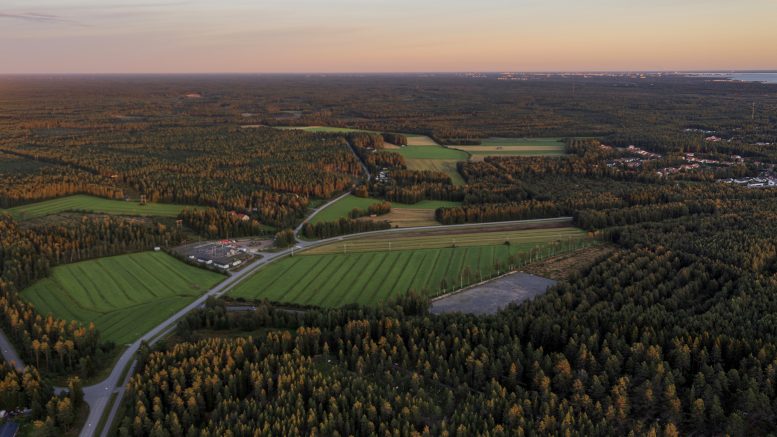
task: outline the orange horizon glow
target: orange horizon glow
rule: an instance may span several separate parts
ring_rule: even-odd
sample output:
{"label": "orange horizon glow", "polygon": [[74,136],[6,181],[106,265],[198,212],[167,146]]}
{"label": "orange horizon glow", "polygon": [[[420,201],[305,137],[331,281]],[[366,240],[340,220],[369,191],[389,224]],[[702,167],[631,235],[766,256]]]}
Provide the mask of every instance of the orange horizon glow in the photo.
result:
{"label": "orange horizon glow", "polygon": [[777,1],[751,0],[740,2],[688,0],[679,5],[672,1],[594,0],[583,1],[495,0],[469,1],[345,0],[327,1],[299,0],[250,2],[246,0],[149,2],[135,5],[123,1],[75,0],[6,0],[0,9],[0,73],[237,73],[324,72],[583,71],[654,71],[777,70],[777,26],[772,25],[777,13]]}

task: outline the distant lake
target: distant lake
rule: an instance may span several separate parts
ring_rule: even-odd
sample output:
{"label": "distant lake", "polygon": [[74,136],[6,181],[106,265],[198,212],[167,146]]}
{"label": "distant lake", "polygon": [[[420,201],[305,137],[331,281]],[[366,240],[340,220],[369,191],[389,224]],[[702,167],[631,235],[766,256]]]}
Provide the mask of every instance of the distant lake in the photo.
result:
{"label": "distant lake", "polygon": [[744,73],[738,72],[733,73],[691,73],[692,76],[726,79],[749,82],[773,83],[777,83],[777,72]]}

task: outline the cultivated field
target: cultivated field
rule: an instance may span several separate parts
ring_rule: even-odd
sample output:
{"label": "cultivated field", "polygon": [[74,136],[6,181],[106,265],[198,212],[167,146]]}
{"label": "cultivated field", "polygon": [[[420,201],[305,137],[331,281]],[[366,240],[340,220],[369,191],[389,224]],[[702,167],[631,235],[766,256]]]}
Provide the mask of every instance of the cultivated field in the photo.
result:
{"label": "cultivated field", "polygon": [[63,197],[15,207],[0,211],[8,212],[17,220],[31,219],[68,211],[81,211],[119,215],[176,217],[185,206],[184,205],[151,203],[144,205],[134,201],[113,200],[84,195],[74,195]]}
{"label": "cultivated field", "polygon": [[436,248],[485,246],[503,244],[508,241],[510,245],[530,250],[537,244],[557,241],[565,244],[586,238],[586,233],[578,228],[566,227],[560,228],[531,229],[489,232],[488,230],[477,231],[471,230],[459,233],[416,231],[371,235],[334,242],[312,248],[305,251],[303,255],[312,255],[359,252],[358,253],[394,250],[410,250]]}
{"label": "cultivated field", "polygon": [[459,161],[466,161],[468,158],[468,154],[460,150],[457,150],[440,146],[406,146],[397,151],[404,156],[406,160],[429,159],[438,160],[445,159]]}
{"label": "cultivated field", "polygon": [[[518,236],[493,237],[493,243],[478,242],[475,234],[466,237],[466,245],[457,243],[465,236],[456,235],[457,246],[452,248],[450,238],[438,237],[417,243],[414,238],[392,240],[392,249],[388,251],[388,242],[376,239],[368,242],[349,241],[347,246],[339,243],[312,250],[272,263],[236,287],[229,295],[251,299],[266,299],[279,302],[328,307],[335,307],[351,303],[374,305],[412,289],[435,295],[459,286],[476,282],[504,271],[511,255],[520,254],[513,261],[520,263],[527,261],[529,256],[538,259],[594,243],[584,238],[581,231],[569,229],[551,230],[542,229],[522,232],[538,234],[534,237],[525,234],[519,243],[507,245],[503,243],[505,239],[514,239]],[[354,244],[355,251],[351,251],[350,244]],[[568,239],[559,235],[575,236]]]}
{"label": "cultivated field", "polygon": [[131,342],[198,297],[224,278],[218,274],[185,264],[164,253],[158,252],[139,253],[98,259],[55,267],[50,276],[37,282],[22,292],[22,297],[34,304],[37,310],[44,315],[51,313],[59,318],[87,323],[93,321],[100,332],[102,339],[124,344]]}
{"label": "cultivated field", "polygon": [[491,156],[557,156],[565,154],[565,145],[559,138],[488,138],[480,140],[482,145],[472,146],[448,146],[452,148],[470,153],[476,161],[478,157]]}
{"label": "cultivated field", "polygon": [[[371,198],[362,198],[351,195],[349,195],[327,207],[316,215],[311,221],[313,224],[321,222],[335,221],[343,217],[347,217],[348,213],[355,208],[365,209],[373,204],[380,203],[382,200]],[[396,202],[392,202],[392,210],[397,209],[414,209],[427,210],[433,213],[437,208],[458,206],[460,202],[436,201],[425,200],[414,204],[405,204]],[[386,216],[378,216],[381,218]]]}

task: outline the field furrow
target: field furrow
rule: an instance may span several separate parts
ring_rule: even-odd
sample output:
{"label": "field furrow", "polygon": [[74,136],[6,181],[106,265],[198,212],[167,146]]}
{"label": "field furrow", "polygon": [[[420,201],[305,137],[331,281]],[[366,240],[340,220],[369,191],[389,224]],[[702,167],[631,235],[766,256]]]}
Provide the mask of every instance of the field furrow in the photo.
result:
{"label": "field furrow", "polygon": [[[558,251],[584,247],[596,243],[577,228],[546,228],[473,234],[437,235],[417,235],[419,242],[406,243],[416,237],[391,238],[392,248],[389,252],[386,236],[348,240],[348,254],[342,252],[342,246],[332,250],[335,245],[322,246],[276,262],[268,268],[260,270],[229,292],[231,296],[327,307],[335,307],[353,303],[376,305],[410,290],[433,295],[475,282],[505,272],[509,256],[516,253],[527,254],[533,250],[539,251],[539,257],[547,257]],[[289,282],[281,281],[277,276],[281,273],[295,279],[292,291]],[[275,284],[284,286],[264,287],[260,284]],[[470,274],[461,277],[466,266]],[[574,245],[557,243],[571,241]]]}

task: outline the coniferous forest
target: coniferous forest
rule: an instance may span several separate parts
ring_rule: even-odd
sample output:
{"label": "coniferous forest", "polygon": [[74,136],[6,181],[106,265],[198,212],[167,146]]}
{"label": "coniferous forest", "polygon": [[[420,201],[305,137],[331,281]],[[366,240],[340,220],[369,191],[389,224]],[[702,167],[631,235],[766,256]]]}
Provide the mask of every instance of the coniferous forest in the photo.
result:
{"label": "coniferous forest", "polygon": [[[313,239],[390,228],[382,216],[394,211],[390,203],[412,204],[429,199],[460,202],[433,212],[439,224],[455,224],[566,217],[613,250],[574,272],[542,296],[490,316],[432,315],[421,290],[373,307],[290,308],[259,301],[254,311],[233,313],[218,299],[186,315],[172,336],[142,350],[113,431],[123,436],[305,435],[656,435],[767,435],[777,433],[777,189],[730,182],[731,178],[773,178],[777,161],[777,86],[668,75],[592,77],[538,76],[515,82],[455,76],[289,76],[1,78],[0,88],[0,209],[73,194],[185,205],[175,226],[170,221],[70,212],[67,219],[22,219],[0,210],[0,326],[29,366],[23,373],[2,362],[1,408],[30,408],[40,436],[72,430],[81,404],[79,380],[99,374],[117,345],[102,341],[97,327],[39,313],[18,293],[60,264],[180,244],[193,234],[208,238],[274,235],[279,247],[295,244],[294,230],[314,206],[352,189],[356,196],[376,198],[376,204],[335,221],[305,224],[300,235]],[[413,169],[397,148],[409,143],[414,135],[424,135],[443,145],[474,145],[488,137],[554,137],[564,144],[563,156],[489,156],[457,162],[456,169],[465,183],[456,184],[446,172]],[[364,131],[355,133],[275,129],[290,126],[346,126]],[[53,395],[50,378],[72,381],[71,395]]]}

